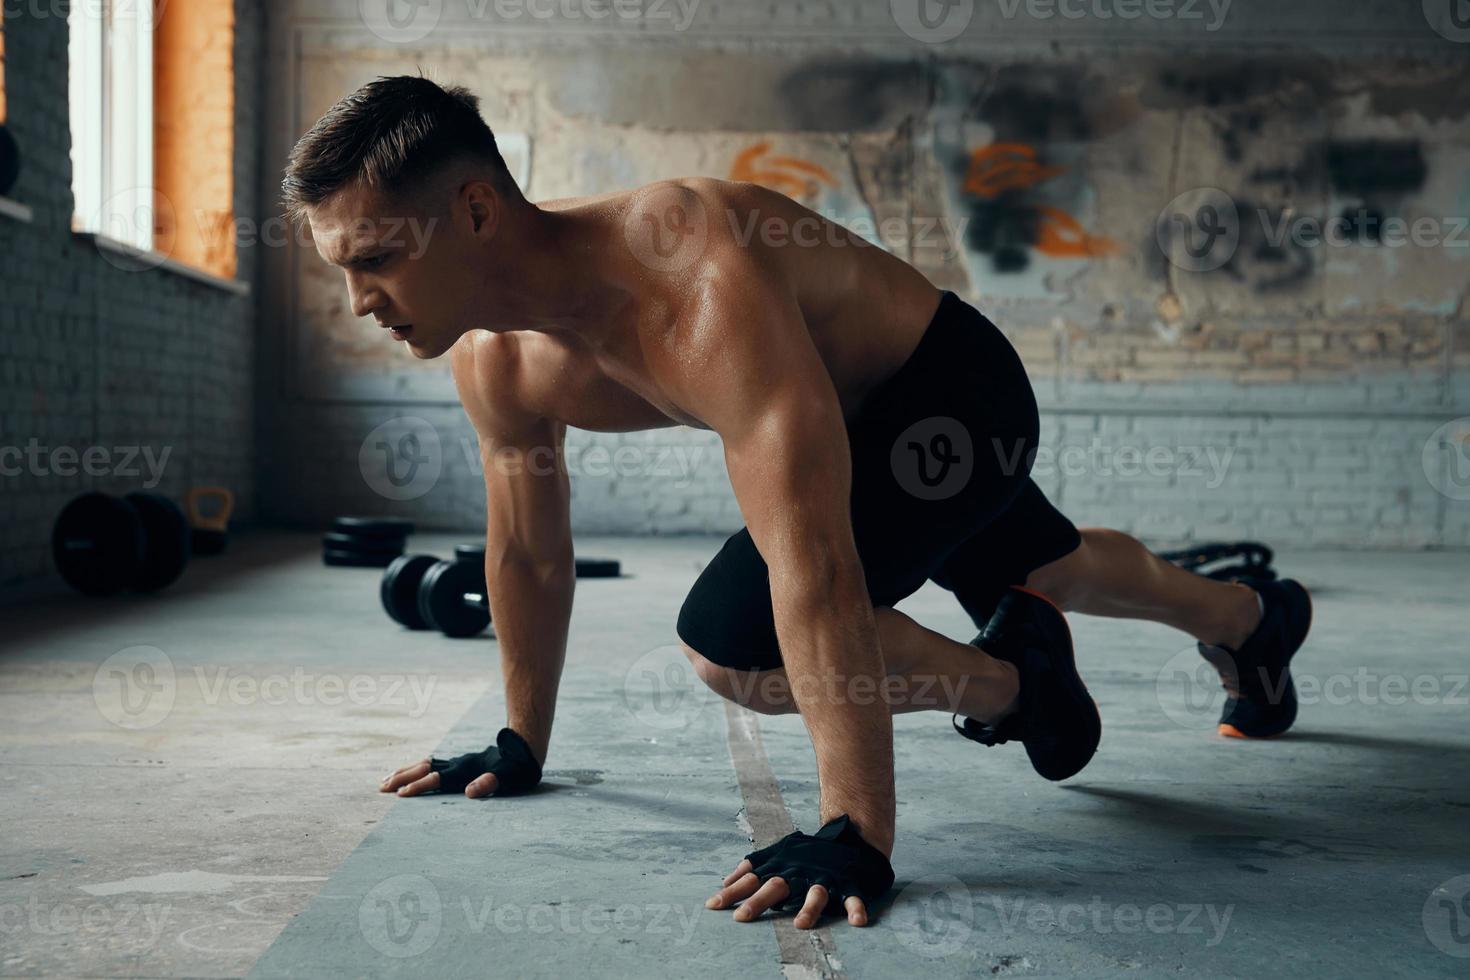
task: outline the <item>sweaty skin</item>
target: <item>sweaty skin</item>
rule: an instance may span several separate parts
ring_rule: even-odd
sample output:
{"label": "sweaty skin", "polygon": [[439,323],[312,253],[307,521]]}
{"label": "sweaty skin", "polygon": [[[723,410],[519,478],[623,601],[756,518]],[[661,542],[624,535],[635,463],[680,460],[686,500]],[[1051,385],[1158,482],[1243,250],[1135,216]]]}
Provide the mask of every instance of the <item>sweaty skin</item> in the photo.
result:
{"label": "sweaty skin", "polygon": [[[487,579],[505,680],[509,725],[545,760],[564,655],[573,584],[568,477],[560,453],[567,425],[594,431],[628,431],[682,424],[718,432],[741,512],[769,569],[777,635],[793,691],[820,691],[825,677],[865,678],[873,690],[885,675],[873,611],[854,544],[849,510],[850,466],[845,426],[871,391],[906,362],[938,307],[942,294],[910,265],[791,200],[757,185],[701,178],[666,181],[627,192],[516,206],[468,176],[456,183],[451,204],[419,203],[418,216],[443,220],[418,257],[390,255],[368,267],[345,260],[372,247],[372,237],[351,230],[364,215],[381,218],[383,203],[369,191],[339,192],[310,213],[314,238],[325,259],[345,266],[354,312],[389,325],[412,324],[405,342],[417,358],[449,353],[462,403],[479,436],[487,490]],[[891,710],[881,699],[829,699],[810,693],[796,702],[814,744],[821,790],[820,823],[847,812],[865,840],[888,856],[893,849],[894,811]],[[637,245],[637,223],[701,213],[706,218],[700,244],[673,269]],[[745,898],[735,917],[747,922],[786,897],[785,882],[773,878],[753,893],[742,861],[710,907]],[[438,788],[425,760],[398,770],[381,788],[410,796]],[[827,897],[819,885],[811,890],[796,925],[813,926]],[[495,777],[487,773],[465,788],[472,798],[494,793]],[[848,899],[849,922],[866,924],[862,900]]]}

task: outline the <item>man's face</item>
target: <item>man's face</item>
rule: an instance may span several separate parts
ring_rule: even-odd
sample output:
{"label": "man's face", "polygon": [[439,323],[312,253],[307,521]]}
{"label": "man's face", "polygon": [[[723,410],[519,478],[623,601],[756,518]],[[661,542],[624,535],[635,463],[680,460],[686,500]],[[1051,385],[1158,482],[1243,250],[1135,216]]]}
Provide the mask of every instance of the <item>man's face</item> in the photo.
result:
{"label": "man's face", "polygon": [[309,218],[314,244],[323,259],[344,269],[352,312],[359,317],[373,316],[383,331],[384,341],[405,342],[416,358],[434,358],[446,352],[465,331],[475,327],[476,290],[483,251],[478,239],[456,227],[452,200],[437,209],[431,200],[390,203],[371,189],[348,186],[310,210]]}

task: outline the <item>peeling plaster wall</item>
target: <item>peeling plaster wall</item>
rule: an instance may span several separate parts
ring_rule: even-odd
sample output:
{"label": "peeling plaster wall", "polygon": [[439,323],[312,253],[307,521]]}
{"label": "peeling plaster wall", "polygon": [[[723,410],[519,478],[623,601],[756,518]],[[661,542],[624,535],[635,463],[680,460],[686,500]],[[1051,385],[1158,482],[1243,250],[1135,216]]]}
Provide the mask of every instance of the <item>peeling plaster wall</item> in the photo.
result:
{"label": "peeling plaster wall", "polygon": [[[1037,480],[1077,523],[1122,527],[1158,544],[1223,537],[1371,546],[1470,545],[1470,452],[1463,444],[1470,404],[1470,47],[1433,32],[1419,11],[1392,4],[1237,4],[1214,33],[1174,21],[1060,23],[977,4],[971,29],[948,45],[921,44],[897,28],[886,4],[697,7],[684,31],[562,18],[489,20],[446,0],[438,25],[422,39],[392,44],[351,5],[275,5],[270,35],[283,65],[268,99],[267,174],[273,177],[291,144],[334,100],[375,75],[417,71],[472,87],[500,138],[516,145],[531,200],[617,190],[671,175],[703,174],[764,182],[877,241],[989,313],[1019,348],[1038,390],[1051,454],[1038,460]],[[350,317],[340,279],[308,252],[287,247],[268,255],[277,308],[264,310],[261,444],[274,446],[261,477],[274,517],[314,525],[345,509],[394,510],[432,525],[479,529],[484,505],[476,452],[442,362],[416,362]],[[573,448],[611,458],[574,481],[574,526],[583,531],[724,531],[740,526],[716,439],[680,429],[629,435],[572,434]],[[360,452],[371,431],[419,418],[438,441],[438,476],[420,496],[385,501]],[[1337,236],[1313,241],[1318,224]]]}

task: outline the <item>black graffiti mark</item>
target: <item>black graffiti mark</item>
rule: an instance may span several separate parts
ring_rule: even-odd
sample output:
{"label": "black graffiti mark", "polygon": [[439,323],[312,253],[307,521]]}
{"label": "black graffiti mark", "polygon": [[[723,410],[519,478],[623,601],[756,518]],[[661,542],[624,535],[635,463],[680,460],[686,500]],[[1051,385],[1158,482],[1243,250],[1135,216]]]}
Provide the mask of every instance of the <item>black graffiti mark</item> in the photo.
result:
{"label": "black graffiti mark", "polygon": [[989,201],[975,201],[971,206],[970,221],[965,233],[965,244],[970,250],[990,256],[993,270],[1004,275],[1023,272],[1031,264],[1030,251],[1038,240],[1041,217],[1040,211],[1026,200],[1027,191],[1006,191]]}

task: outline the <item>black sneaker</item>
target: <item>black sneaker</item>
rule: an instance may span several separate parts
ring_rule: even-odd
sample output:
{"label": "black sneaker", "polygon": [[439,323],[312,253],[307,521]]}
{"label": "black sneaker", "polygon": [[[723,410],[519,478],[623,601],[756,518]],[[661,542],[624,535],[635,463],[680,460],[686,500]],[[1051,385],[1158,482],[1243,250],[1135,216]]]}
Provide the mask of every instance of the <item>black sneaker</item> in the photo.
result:
{"label": "black sneaker", "polygon": [[1197,643],[1201,655],[1217,669],[1228,696],[1218,727],[1219,735],[1240,738],[1271,738],[1286,732],[1297,718],[1297,698],[1288,663],[1306,639],[1312,620],[1312,602],[1306,589],[1293,579],[1275,581],[1245,580],[1261,597],[1265,612],[1258,627],[1238,650]]}
{"label": "black sneaker", "polygon": [[994,727],[966,717],[963,724],[952,722],[959,733],[980,744],[995,745],[1015,740],[1022,742],[1035,770],[1047,780],[1063,780],[1081,771],[1094,755],[1100,741],[1101,723],[1098,710],[1076,670],[1071,637],[1064,615],[1049,599],[1039,593],[1013,586],[1002,598],[988,624],[971,643],[991,655],[1016,665],[1020,676],[1018,709]]}

